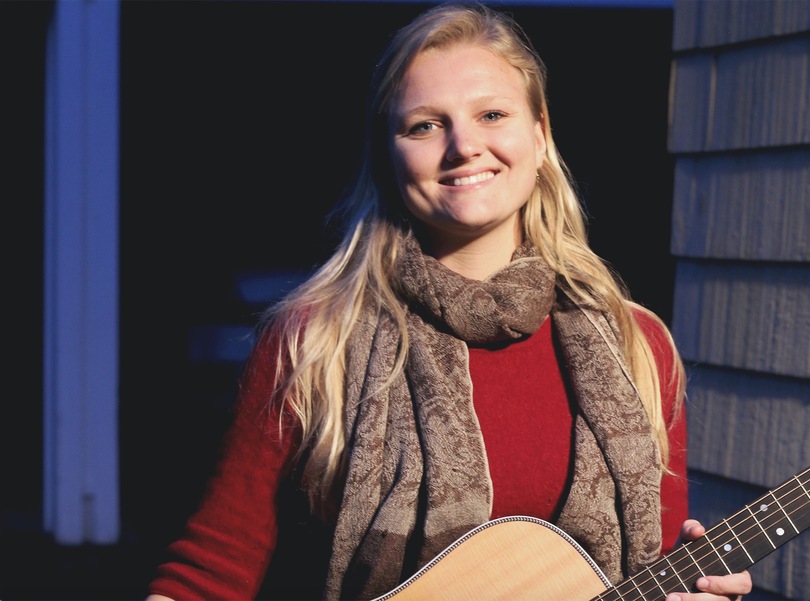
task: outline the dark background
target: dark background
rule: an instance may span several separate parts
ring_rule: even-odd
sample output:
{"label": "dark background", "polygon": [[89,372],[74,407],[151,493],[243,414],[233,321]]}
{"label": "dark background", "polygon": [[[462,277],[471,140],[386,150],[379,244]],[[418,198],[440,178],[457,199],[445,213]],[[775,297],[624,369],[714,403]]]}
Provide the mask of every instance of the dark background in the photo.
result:
{"label": "dark background", "polygon": [[[52,2],[0,0],[0,303],[0,338],[3,348],[0,400],[0,597],[4,599],[141,599],[160,550],[178,531],[199,497],[227,419],[241,362],[194,359],[191,336],[197,327],[254,323],[259,307],[243,301],[236,292],[241,273],[311,268],[331,250],[331,241],[322,232],[323,217],[351,176],[359,154],[363,102],[373,63],[392,32],[428,5],[408,3],[343,2],[125,1],[121,4],[120,351],[120,458],[122,541],[113,547],[59,547],[41,532],[42,476],[42,274],[44,46]],[[636,298],[670,321],[674,264],[668,250],[674,160],[665,151],[672,19],[671,8],[504,5],[527,30],[548,67],[551,120],[557,145],[574,174],[591,217],[591,245],[621,272]]]}

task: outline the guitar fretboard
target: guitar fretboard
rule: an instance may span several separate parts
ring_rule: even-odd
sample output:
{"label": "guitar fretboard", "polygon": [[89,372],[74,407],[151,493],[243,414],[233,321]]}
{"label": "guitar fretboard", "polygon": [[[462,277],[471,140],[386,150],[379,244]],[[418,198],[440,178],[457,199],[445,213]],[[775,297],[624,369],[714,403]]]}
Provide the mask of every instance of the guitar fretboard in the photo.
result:
{"label": "guitar fretboard", "polygon": [[810,527],[810,471],[809,467],[710,529],[700,538],[685,544],[652,564],[637,574],[601,594],[591,601],[660,601],[671,591],[691,591],[696,580],[705,575],[725,575],[745,570]]}

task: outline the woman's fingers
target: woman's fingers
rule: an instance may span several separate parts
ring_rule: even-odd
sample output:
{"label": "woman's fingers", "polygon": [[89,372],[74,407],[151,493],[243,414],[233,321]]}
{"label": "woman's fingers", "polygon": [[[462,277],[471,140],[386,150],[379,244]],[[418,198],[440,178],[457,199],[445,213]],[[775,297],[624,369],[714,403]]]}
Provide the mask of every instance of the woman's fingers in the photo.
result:
{"label": "woman's fingers", "polygon": [[665,601],[724,601],[728,600],[739,601],[743,595],[752,592],[752,581],[748,570],[739,573],[723,576],[705,576],[697,579],[696,586],[700,593],[677,593],[668,595]]}

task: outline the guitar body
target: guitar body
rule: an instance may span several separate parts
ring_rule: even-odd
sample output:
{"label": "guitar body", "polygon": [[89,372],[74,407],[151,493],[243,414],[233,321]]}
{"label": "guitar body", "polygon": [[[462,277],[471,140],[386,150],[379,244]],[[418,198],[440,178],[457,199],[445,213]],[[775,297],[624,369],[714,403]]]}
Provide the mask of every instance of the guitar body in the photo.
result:
{"label": "guitar body", "polygon": [[521,516],[514,516],[490,521],[466,534],[414,575],[395,589],[374,601],[471,601],[521,601],[587,601],[603,592],[610,584],[593,561],[579,545],[558,528],[540,519]]}
{"label": "guitar body", "polygon": [[801,472],[711,528],[700,538],[686,543],[642,569],[636,574],[612,586],[593,560],[569,535],[552,524],[536,518],[521,516],[505,517],[485,523],[460,538],[405,582],[374,601],[595,601],[661,601],[668,592],[693,590],[695,581],[702,575],[722,575],[743,571],[810,527],[810,467]]}

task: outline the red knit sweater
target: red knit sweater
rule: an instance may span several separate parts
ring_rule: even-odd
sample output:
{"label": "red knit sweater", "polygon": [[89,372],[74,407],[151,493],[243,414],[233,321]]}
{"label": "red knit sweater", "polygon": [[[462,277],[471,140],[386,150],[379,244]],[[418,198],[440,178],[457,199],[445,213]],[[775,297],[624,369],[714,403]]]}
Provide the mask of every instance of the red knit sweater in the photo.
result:
{"label": "red knit sweater", "polygon": [[[221,458],[197,512],[188,521],[184,535],[168,548],[172,558],[159,567],[148,591],[176,599],[252,599],[257,594],[277,544],[278,522],[275,500],[292,444],[278,441],[268,428],[265,404],[271,386],[272,345],[265,340],[255,348],[244,373],[234,422],[224,441]],[[561,372],[551,319],[546,321],[538,332],[527,339],[498,349],[470,348],[470,367],[475,405],[486,445],[494,493],[493,518],[510,515],[529,515],[553,522],[566,487],[570,466],[573,422],[572,409]],[[663,544],[665,554],[674,547],[687,512],[686,461],[686,428],[684,415],[672,415],[674,388],[663,392],[665,409],[671,426],[670,435],[672,476],[665,476],[661,487]],[[671,355],[663,332],[650,318],[638,313],[638,319],[655,352],[663,382],[667,382]]]}

